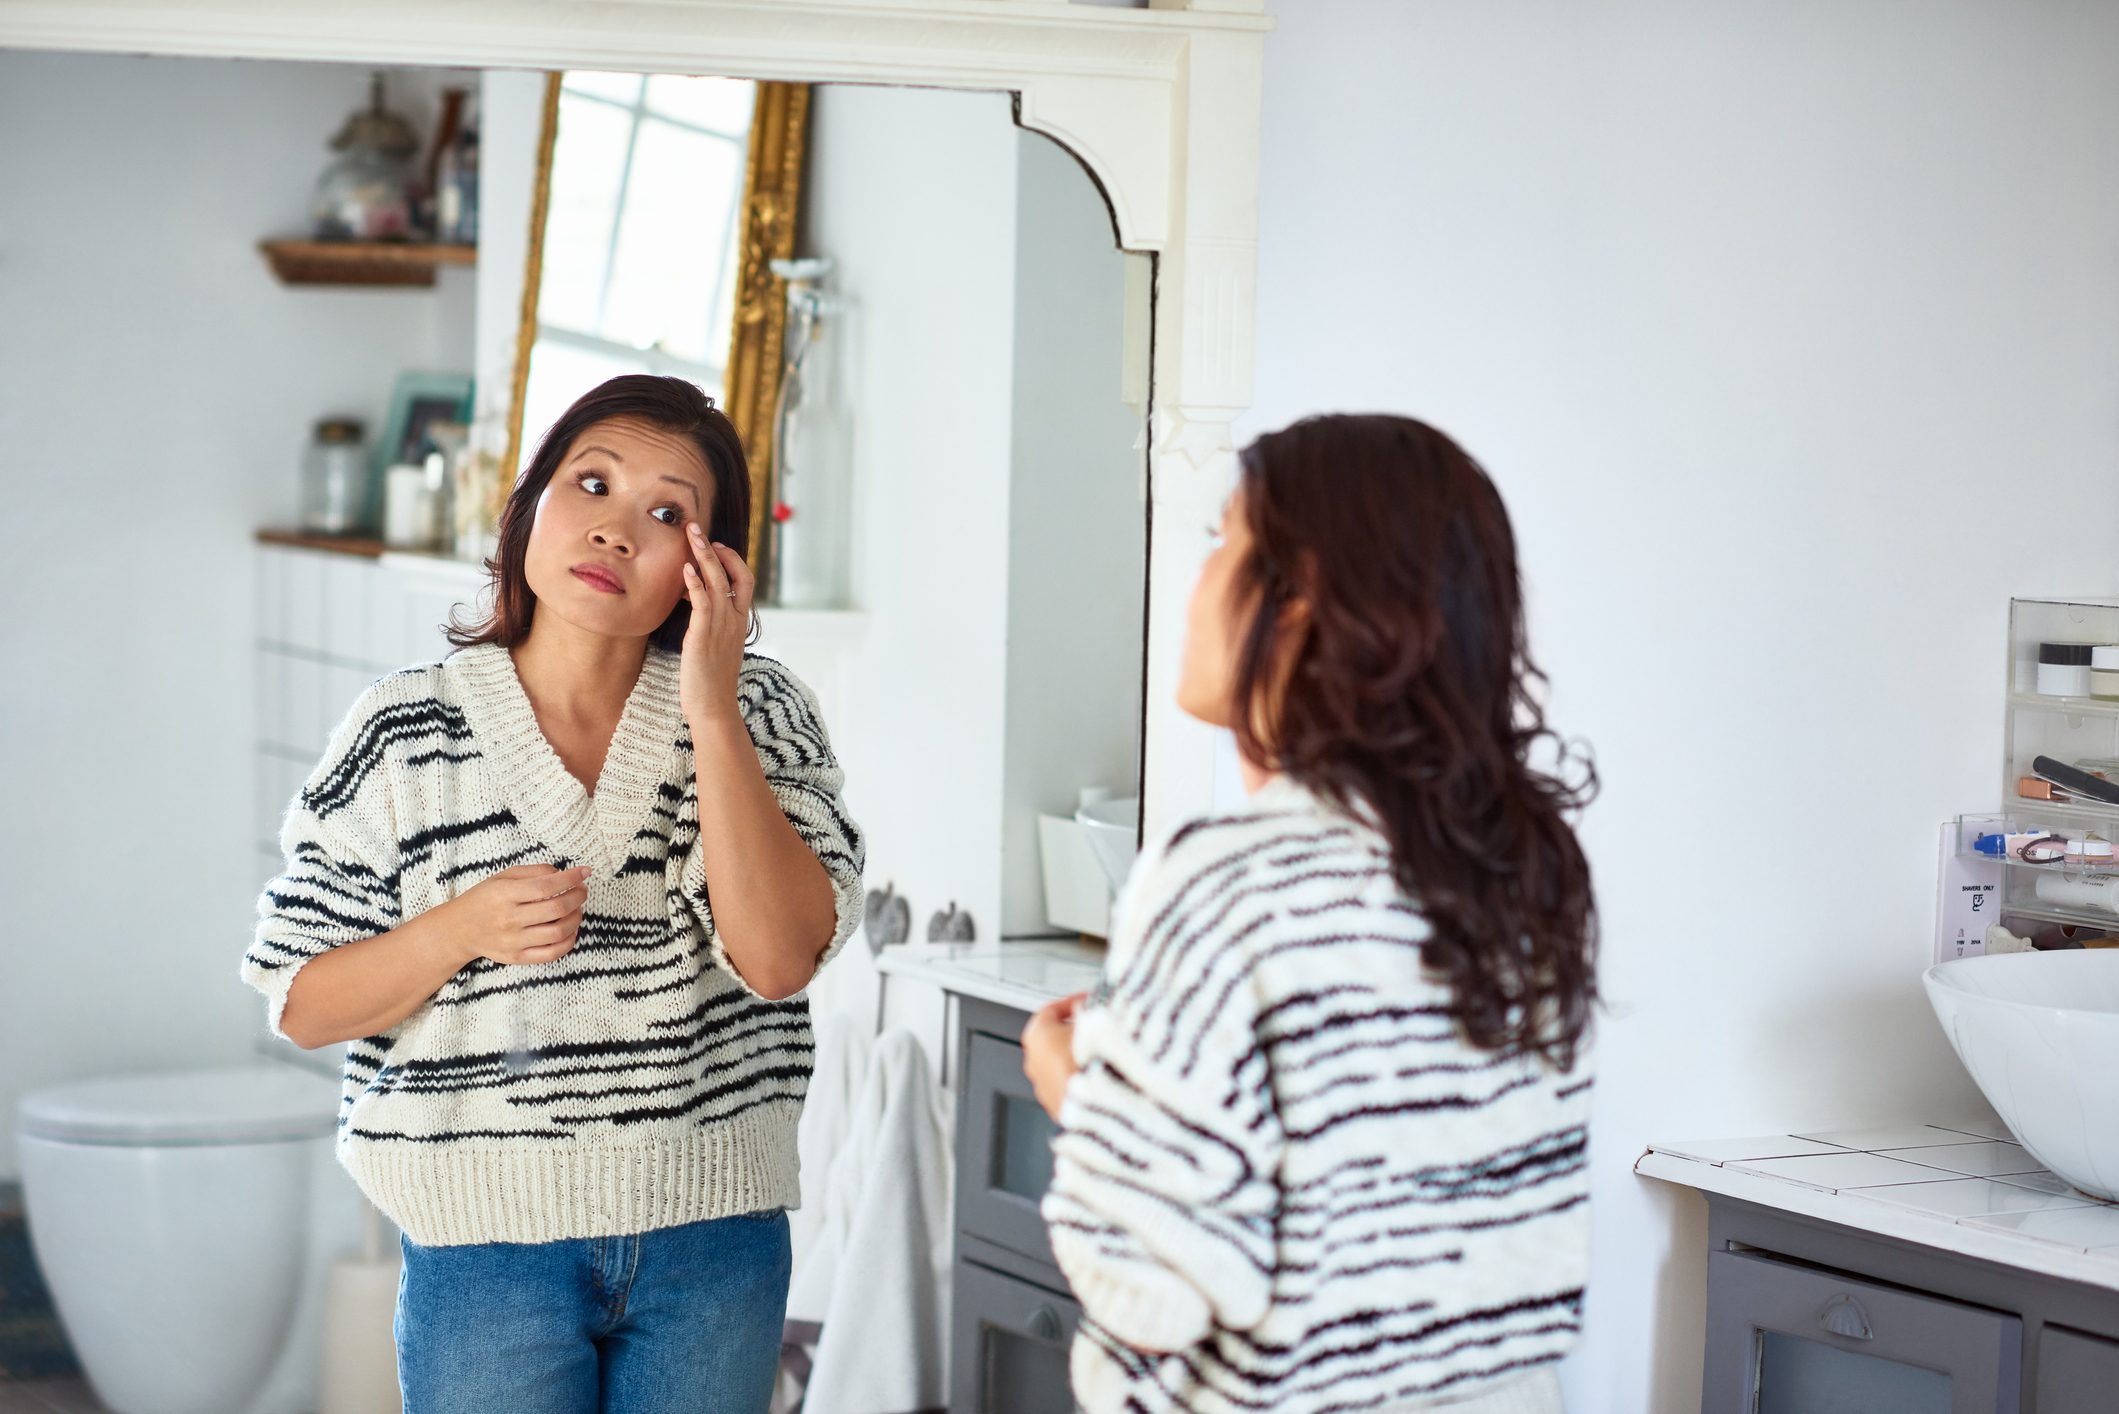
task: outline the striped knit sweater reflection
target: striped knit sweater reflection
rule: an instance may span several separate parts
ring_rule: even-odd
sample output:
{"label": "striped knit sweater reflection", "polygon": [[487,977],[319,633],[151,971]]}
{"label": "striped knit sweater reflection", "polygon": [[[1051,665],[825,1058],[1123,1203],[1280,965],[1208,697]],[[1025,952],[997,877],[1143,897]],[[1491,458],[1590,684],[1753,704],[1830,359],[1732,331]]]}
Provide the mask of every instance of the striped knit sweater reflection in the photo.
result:
{"label": "striped knit sweater reflection", "polygon": [[[691,739],[681,715],[678,654],[651,647],[615,732],[593,796],[571,777],[541,732],[506,649],[489,643],[380,679],[351,710],[284,820],[285,871],[267,887],[241,975],[264,994],[275,1031],[298,969],[334,946],[386,932],[500,871],[520,864],[592,865],[577,946],[554,962],[520,968],[476,958],[394,1028],[347,1045],[337,1154],[368,1196],[417,1243],[540,1242],[636,1232],[798,1203],[795,1133],[814,1055],[807,996],[770,1001],[742,981],[715,930],[701,851]],[[863,839],[838,798],[843,779],[810,690],[777,661],[746,655],[737,702],[777,803],[832,879],[837,920],[827,959],[858,923]]]}
{"label": "striped knit sweater reflection", "polygon": [[1086,1313],[1071,1361],[1077,1399],[1088,1412],[1328,1414],[1473,1393],[1562,1356],[1578,1338],[1587,1268],[1587,1060],[1563,1075],[1537,1059],[1474,1050],[1456,1032],[1442,986],[1422,974],[1423,919],[1394,881],[1385,837],[1280,776],[1238,809],[1189,824],[1144,853],[1122,896],[1104,984],[1079,1013],[1074,1046],[1081,1072],[1067,1088],[1045,1212],[1057,1257]]}

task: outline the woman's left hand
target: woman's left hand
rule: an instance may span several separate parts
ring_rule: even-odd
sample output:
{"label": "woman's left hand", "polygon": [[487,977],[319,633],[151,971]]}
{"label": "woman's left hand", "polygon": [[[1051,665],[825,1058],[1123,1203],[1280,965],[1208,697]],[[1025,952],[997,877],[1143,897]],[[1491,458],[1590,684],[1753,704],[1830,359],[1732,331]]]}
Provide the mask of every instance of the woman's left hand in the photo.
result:
{"label": "woman's left hand", "polygon": [[691,607],[690,621],[681,649],[681,705],[686,721],[697,730],[700,724],[737,711],[737,690],[755,586],[754,577],[740,555],[729,547],[707,541],[705,529],[695,522],[686,527],[692,556],[683,569]]}
{"label": "woman's left hand", "polygon": [[1068,1082],[1079,1071],[1073,1057],[1074,1018],[1087,993],[1077,993],[1045,1005],[1032,1016],[1021,1035],[1024,1070],[1039,1104],[1056,1121]]}

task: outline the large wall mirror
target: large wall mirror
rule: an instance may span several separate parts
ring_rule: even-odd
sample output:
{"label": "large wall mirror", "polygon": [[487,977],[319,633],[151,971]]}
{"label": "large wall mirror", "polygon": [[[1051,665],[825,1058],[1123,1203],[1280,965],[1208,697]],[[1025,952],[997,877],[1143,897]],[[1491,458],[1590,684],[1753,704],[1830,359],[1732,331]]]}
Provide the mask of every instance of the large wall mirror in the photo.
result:
{"label": "large wall mirror", "polygon": [[[435,628],[479,572],[469,560],[265,538],[292,521],[313,429],[337,414],[384,426],[398,380],[425,372],[478,383],[472,421],[511,471],[560,406],[619,368],[646,368],[695,380],[727,405],[769,478],[782,474],[771,415],[800,336],[805,445],[844,498],[809,504],[769,479],[756,501],[837,515],[828,545],[836,599],[762,606],[759,644],[816,688],[868,847],[868,886],[902,902],[914,942],[938,916],[990,945],[1093,932],[1106,891],[1093,859],[1060,899],[1043,858],[1044,821],[1072,817],[1085,789],[1149,796],[1148,815],[1207,804],[1212,745],[1170,706],[1186,591],[1228,479],[1227,422],[1246,401],[1259,35],[1255,0],[1164,0],[1134,13],[1100,5],[605,0],[595,26],[548,0],[439,5],[419,24],[360,0],[286,6],[77,0],[0,6],[0,109],[100,114],[96,123],[16,124],[0,282],[17,295],[4,322],[26,467],[64,462],[143,514],[113,528],[130,574],[82,577],[52,536],[24,540],[26,580],[74,585],[68,610],[19,645],[23,679],[63,683],[60,709],[22,719],[24,798],[46,803],[21,868],[28,933],[71,930],[133,980],[121,990],[32,948],[14,951],[0,993],[38,999],[0,1043],[0,1187],[24,1175],[13,1117],[27,1092],[82,1079],[256,1062],[260,1015],[232,974],[288,803],[367,682],[447,650]],[[112,1405],[258,1411],[313,1408],[323,1342],[360,1324],[324,1318],[339,1262],[379,1271],[387,1249],[328,1156],[337,1081],[323,1078],[316,1174],[290,1164],[268,1202],[246,1199],[244,1280],[164,1291],[148,1273],[205,1271],[209,1260],[99,1269],[112,1205],[73,1205],[85,1224],[47,1259],[80,1296],[76,1350],[105,1349]],[[380,65],[389,103],[431,139],[465,98],[479,113],[476,249],[362,251],[374,281],[291,279],[259,260],[258,242],[304,236],[333,133],[369,106]],[[147,936],[77,902],[109,891],[98,860],[61,844],[102,828],[63,766],[132,731],[140,680],[162,685],[131,810],[166,841],[134,882],[165,923]],[[935,990],[880,982],[885,936],[851,944],[810,994],[816,1012],[940,1032]],[[116,626],[118,652],[82,655],[72,621]],[[389,1281],[368,1307],[386,1381]],[[121,418],[83,367],[112,368],[126,389]],[[235,1201],[211,1183],[184,1189],[203,1204]]]}
{"label": "large wall mirror", "polygon": [[[607,376],[641,371],[685,377],[718,399],[743,434],[754,478],[750,560],[760,579],[760,644],[817,687],[870,842],[873,882],[909,902],[915,939],[952,908],[980,941],[1097,931],[1104,878],[1087,843],[1062,829],[1089,793],[1137,799],[1142,757],[1150,257],[1121,252],[1104,192],[1066,148],[1021,126],[1007,94],[572,69],[549,75],[487,75],[494,125],[489,145],[533,163],[522,210],[490,214],[527,232],[512,374],[509,465],[520,467],[565,406]],[[1071,876],[1051,856],[1071,847]]]}

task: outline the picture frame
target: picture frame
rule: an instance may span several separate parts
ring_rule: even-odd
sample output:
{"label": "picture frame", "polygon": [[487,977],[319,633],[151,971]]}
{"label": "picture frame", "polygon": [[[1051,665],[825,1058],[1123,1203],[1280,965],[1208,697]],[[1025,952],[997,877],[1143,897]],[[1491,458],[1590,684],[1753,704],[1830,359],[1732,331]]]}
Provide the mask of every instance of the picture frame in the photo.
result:
{"label": "picture frame", "polygon": [[418,462],[428,427],[437,422],[470,423],[473,399],[473,378],[468,374],[427,371],[405,371],[396,376],[382,433],[373,445],[367,524],[380,525],[381,491],[386,469],[398,462]]}
{"label": "picture frame", "polygon": [[472,406],[473,378],[467,374],[407,371],[399,374],[394,385],[383,433],[374,447],[378,471],[400,462],[417,462],[429,424],[446,421],[468,423]]}

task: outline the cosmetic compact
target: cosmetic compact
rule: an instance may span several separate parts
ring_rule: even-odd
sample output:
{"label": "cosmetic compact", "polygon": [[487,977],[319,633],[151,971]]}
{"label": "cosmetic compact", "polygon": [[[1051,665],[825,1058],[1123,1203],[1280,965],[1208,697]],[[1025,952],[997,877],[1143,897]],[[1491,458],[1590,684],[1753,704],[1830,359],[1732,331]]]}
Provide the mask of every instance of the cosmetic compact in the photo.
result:
{"label": "cosmetic compact", "polygon": [[[2050,696],[2089,696],[2091,692],[2092,654],[2095,646],[2087,643],[2041,642],[2038,647],[2037,693]],[[2119,670],[2119,659],[2114,659],[2115,670]]]}

